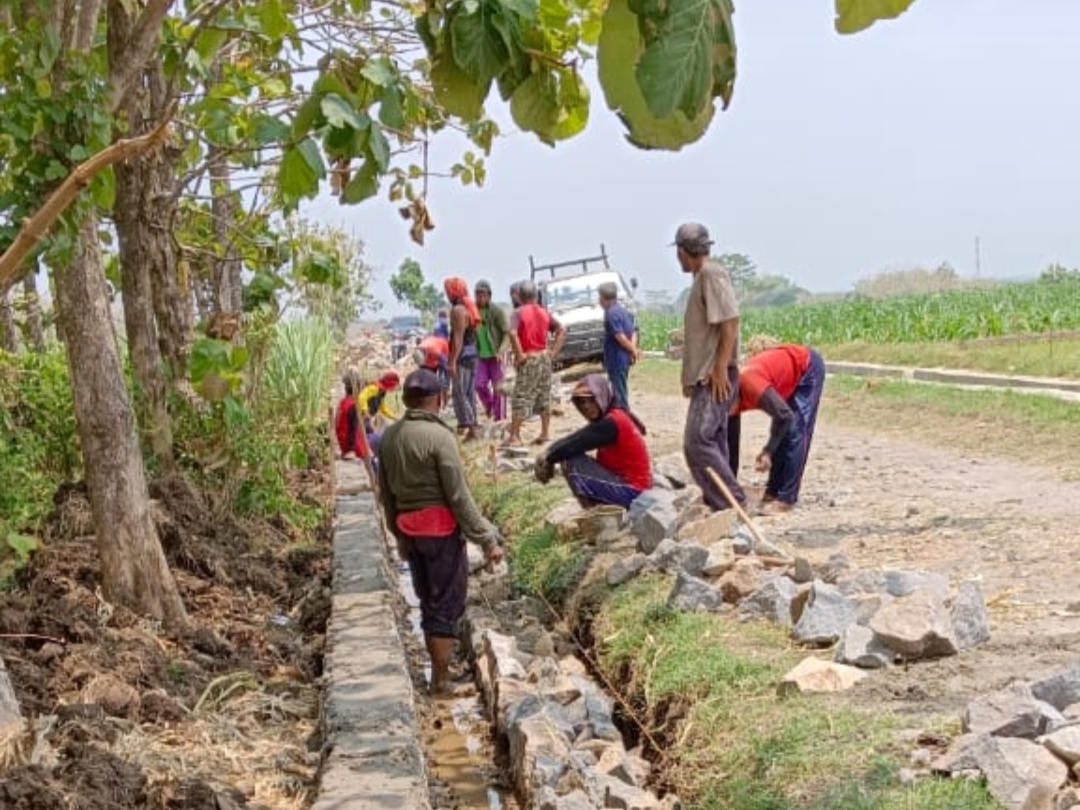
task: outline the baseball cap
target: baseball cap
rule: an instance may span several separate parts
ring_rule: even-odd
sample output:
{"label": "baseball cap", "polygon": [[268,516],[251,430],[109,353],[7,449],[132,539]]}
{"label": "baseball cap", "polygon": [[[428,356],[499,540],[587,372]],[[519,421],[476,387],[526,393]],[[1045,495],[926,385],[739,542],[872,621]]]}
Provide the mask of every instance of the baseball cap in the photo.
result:
{"label": "baseball cap", "polygon": [[436,374],[427,369],[422,368],[413,371],[406,376],[403,387],[406,392],[412,391],[428,396],[437,394],[442,391],[442,387]]}
{"label": "baseball cap", "polygon": [[675,241],[670,245],[682,248],[691,253],[707,253],[713,242],[706,227],[699,223],[684,223],[676,230]]}

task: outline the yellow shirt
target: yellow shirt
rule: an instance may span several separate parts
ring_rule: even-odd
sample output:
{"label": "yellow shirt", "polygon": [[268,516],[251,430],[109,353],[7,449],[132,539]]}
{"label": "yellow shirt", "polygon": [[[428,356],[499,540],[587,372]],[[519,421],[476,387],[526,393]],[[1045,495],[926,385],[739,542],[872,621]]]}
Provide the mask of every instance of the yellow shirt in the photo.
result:
{"label": "yellow shirt", "polygon": [[361,390],[357,398],[357,407],[358,411],[362,417],[371,416],[370,407],[371,400],[381,396],[378,408],[378,414],[390,420],[396,420],[397,416],[395,412],[390,408],[386,393],[381,390],[376,383],[372,383]]}

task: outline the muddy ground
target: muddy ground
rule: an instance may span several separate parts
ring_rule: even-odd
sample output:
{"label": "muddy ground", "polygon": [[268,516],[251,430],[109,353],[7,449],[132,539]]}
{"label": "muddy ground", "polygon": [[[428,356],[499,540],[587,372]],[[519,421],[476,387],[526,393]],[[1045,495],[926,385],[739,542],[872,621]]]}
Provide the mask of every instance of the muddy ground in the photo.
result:
{"label": "muddy ground", "polygon": [[[321,674],[324,633],[329,610],[329,546],[325,535],[313,544],[299,542],[282,526],[243,524],[226,515],[213,516],[211,505],[179,478],[154,481],[151,490],[162,541],[192,622],[190,632],[174,635],[102,599],[85,492],[71,487],[58,492],[44,547],[19,575],[18,590],[0,595],[0,649],[25,716],[32,718],[32,728],[0,749],[0,808],[85,810],[139,808],[179,810],[256,807],[293,809],[309,801],[319,757],[317,677]],[[328,486],[316,476],[303,484],[315,497]]]}

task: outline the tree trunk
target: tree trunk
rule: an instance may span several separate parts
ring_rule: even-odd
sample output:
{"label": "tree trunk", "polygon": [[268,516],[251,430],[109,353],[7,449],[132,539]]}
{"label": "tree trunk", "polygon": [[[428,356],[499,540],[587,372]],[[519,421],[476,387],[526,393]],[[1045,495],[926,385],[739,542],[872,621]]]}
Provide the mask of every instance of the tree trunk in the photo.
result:
{"label": "tree trunk", "polygon": [[27,331],[29,338],[29,342],[34,351],[40,354],[45,351],[45,344],[40,305],[40,300],[37,290],[37,281],[35,273],[30,273],[23,279],[23,290],[24,294]]}
{"label": "tree trunk", "polygon": [[15,322],[9,293],[0,294],[0,348],[13,354],[17,352],[19,347],[17,329]]}
{"label": "tree trunk", "polygon": [[212,194],[213,227],[216,241],[223,253],[216,259],[213,274],[216,309],[214,314],[237,317],[242,309],[241,262],[235,247],[235,240],[238,227],[238,202],[232,191],[226,156],[220,148],[210,145],[208,157]]}
{"label": "tree trunk", "polygon": [[104,597],[174,627],[186,624],[185,610],[164,555],[149,508],[149,496],[132,412],[112,328],[95,217],[90,214],[80,227],[77,247],[69,267],[56,273],[57,306],[64,336],[74,398],[74,408],[83,454],[89,498],[101,560]]}
{"label": "tree trunk", "polygon": [[[155,169],[161,161],[161,150],[152,150],[115,165],[116,192],[113,216],[117,232],[125,329],[135,377],[135,402],[138,424],[154,456],[168,469],[173,463],[171,423],[167,405],[167,387],[153,303],[151,268],[161,257],[162,251],[158,241],[165,240],[165,253],[172,253],[168,231],[160,227],[155,208],[160,202],[159,174]],[[111,64],[125,60],[131,35],[132,21],[119,0],[111,0],[109,8],[108,51]],[[154,110],[144,112],[144,95],[132,92],[119,114],[126,122],[129,136],[143,134],[155,119]]]}

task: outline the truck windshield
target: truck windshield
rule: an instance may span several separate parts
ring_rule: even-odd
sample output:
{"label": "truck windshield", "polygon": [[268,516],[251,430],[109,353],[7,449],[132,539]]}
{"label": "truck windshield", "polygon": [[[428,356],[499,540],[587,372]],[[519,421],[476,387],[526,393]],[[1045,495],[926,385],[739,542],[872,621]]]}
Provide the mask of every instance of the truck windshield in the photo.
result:
{"label": "truck windshield", "polygon": [[546,288],[544,293],[545,305],[550,309],[567,309],[579,306],[589,306],[597,303],[597,290],[600,284],[609,279],[581,278],[549,284]]}

